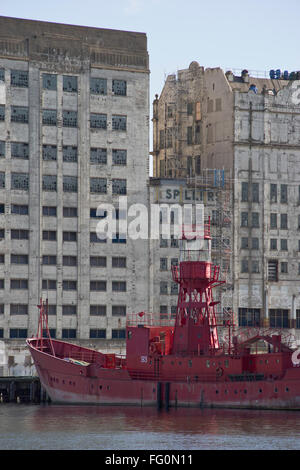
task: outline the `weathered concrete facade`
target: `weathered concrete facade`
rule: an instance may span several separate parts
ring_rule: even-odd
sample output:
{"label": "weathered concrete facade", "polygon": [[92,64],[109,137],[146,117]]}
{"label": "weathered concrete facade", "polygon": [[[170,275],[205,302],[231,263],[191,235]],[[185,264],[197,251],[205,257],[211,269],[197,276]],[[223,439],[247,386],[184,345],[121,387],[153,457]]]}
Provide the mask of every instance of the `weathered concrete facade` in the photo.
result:
{"label": "weathered concrete facade", "polygon": [[24,349],[24,337],[33,335],[37,328],[37,305],[41,296],[49,299],[49,327],[57,338],[75,338],[85,343],[119,351],[123,343],[126,313],[139,311],[148,307],[148,241],[142,240],[134,241],[117,237],[102,243],[95,235],[98,218],[95,210],[102,203],[112,203],[117,209],[120,196],[127,197],[128,206],[137,202],[147,205],[149,113],[149,77],[146,34],[40,22],[0,17],[0,273],[0,321],[2,373],[8,373],[8,363],[12,367]]}
{"label": "weathered concrete facade", "polygon": [[[225,73],[220,69],[205,69],[193,61],[188,69],[179,71],[177,76],[169,75],[161,94],[153,103],[153,146],[154,176],[184,177],[197,179],[203,169],[216,168],[229,170],[232,178],[232,278],[233,282],[232,305],[238,326],[268,326],[281,329],[298,337],[300,332],[299,289],[300,285],[299,228],[300,213],[299,208],[300,134],[299,120],[300,102],[299,97],[300,81],[293,79],[271,79],[250,77],[245,69],[239,77],[229,71]],[[171,107],[174,111],[174,124],[171,119]]]}

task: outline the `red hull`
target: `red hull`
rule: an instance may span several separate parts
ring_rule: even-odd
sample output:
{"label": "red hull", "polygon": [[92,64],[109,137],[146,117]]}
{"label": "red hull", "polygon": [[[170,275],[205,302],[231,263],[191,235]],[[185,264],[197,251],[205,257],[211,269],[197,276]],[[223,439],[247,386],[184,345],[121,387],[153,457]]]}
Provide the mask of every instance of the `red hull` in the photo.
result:
{"label": "red hull", "polygon": [[[111,405],[155,406],[178,407],[212,407],[235,408],[286,409],[300,410],[300,368],[288,368],[283,377],[277,379],[271,378],[260,380],[236,380],[231,383],[226,375],[220,380],[190,380],[187,376],[184,381],[177,378],[164,380],[163,373],[157,378],[137,379],[132,377],[129,370],[122,368],[95,368],[93,364],[89,366],[71,363],[48,352],[43,352],[36,348],[36,339],[26,341],[34,361],[42,384],[52,401],[57,403]],[[53,350],[65,348],[93,354],[93,351],[63,342],[53,340]]]}

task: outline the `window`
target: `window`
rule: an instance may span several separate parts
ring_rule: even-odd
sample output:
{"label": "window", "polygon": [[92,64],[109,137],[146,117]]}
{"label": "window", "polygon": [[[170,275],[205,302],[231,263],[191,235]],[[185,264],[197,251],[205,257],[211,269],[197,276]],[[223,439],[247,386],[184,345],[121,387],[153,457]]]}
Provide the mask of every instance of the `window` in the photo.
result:
{"label": "window", "polygon": [[93,316],[106,316],[106,309],[107,311],[106,305],[90,305],[90,315]]}
{"label": "window", "polygon": [[243,237],[241,239],[241,249],[247,249],[249,248],[248,239],[249,238]]}
{"label": "window", "polygon": [[63,207],[63,217],[77,217],[77,207]]}
{"label": "window", "polygon": [[4,229],[0,229],[0,240],[4,239],[5,237],[5,233]]}
{"label": "window", "polygon": [[5,260],[5,255],[4,254],[0,254],[0,264],[4,264]]}
{"label": "window", "polygon": [[241,215],[241,227],[248,227],[248,212],[242,212]]}
{"label": "window", "polygon": [[57,263],[57,257],[54,255],[43,255],[42,260],[42,264],[45,265],[56,265]]}
{"label": "window", "polygon": [[253,237],[252,240],[252,250],[258,250],[259,248],[259,239],[257,237]]}
{"label": "window", "polygon": [[24,190],[29,190],[29,175],[24,173],[12,173],[11,176],[11,189]]}
{"label": "window", "polygon": [[45,290],[56,290],[56,280],[47,279],[43,279],[42,282],[42,289]]}
{"label": "window", "polygon": [[113,94],[121,96],[126,96],[126,91],[127,85],[125,80],[114,80],[116,79],[112,80],[112,90]]}
{"label": "window", "polygon": [[5,205],[4,204],[0,204],[0,214],[4,214],[5,212]]}
{"label": "window", "polygon": [[288,201],[288,188],[286,184],[281,184],[280,189],[280,202],[283,203],[287,203]]}
{"label": "window", "polygon": [[187,145],[192,145],[193,141],[193,129],[190,125],[188,128],[187,126]]}
{"label": "window", "polygon": [[118,233],[114,234],[114,235],[112,239],[112,243],[122,243],[126,244],[127,242],[126,238],[126,234],[121,233]]}
{"label": "window", "polygon": [[15,239],[19,240],[24,239],[29,239],[29,232],[28,230],[16,229],[12,229],[11,232],[11,239]]}
{"label": "window", "polygon": [[90,329],[90,339],[105,339],[106,337],[106,330],[104,329]]}
{"label": "window", "polygon": [[4,289],[4,279],[0,279],[0,289]]}
{"label": "window", "polygon": [[270,199],[271,203],[277,203],[277,184],[271,184],[270,187]]}
{"label": "window", "polygon": [[90,116],[90,127],[92,128],[107,129],[107,115],[105,114],[92,113]]}
{"label": "window", "polygon": [[64,74],[63,79],[63,91],[66,92],[77,92],[78,90],[77,77],[75,76],[65,76]]}
{"label": "window", "polygon": [[252,202],[254,202],[258,203],[259,201],[259,184],[257,183],[252,183]]}
{"label": "window", "polygon": [[271,281],[278,281],[278,261],[276,260],[269,260],[268,263],[268,280]]}
{"label": "window", "polygon": [[12,214],[23,215],[28,215],[29,211],[28,209],[28,205],[24,205],[12,204],[11,207],[11,212]]}
{"label": "window", "polygon": [[160,258],[160,270],[162,271],[166,271],[168,268],[168,259],[166,258]]}
{"label": "window", "polygon": [[13,328],[11,329],[10,330],[10,339],[18,339],[23,338],[21,339],[27,338],[27,329],[19,328]]}
{"label": "window", "polygon": [[91,148],[90,151],[90,163],[95,164],[107,164],[107,149],[105,148]]}
{"label": "window", "polygon": [[174,248],[178,248],[179,244],[178,239],[173,236],[175,235],[171,235],[170,239],[171,237],[170,247]]}
{"label": "window", "polygon": [[77,232],[68,231],[64,231],[63,234],[63,241],[66,242],[76,242],[77,240]]}
{"label": "window", "polygon": [[300,328],[300,311],[298,308],[296,311],[296,328]]}
{"label": "window", "polygon": [[48,74],[44,73],[43,75],[42,73],[42,83],[43,89],[54,90],[58,89],[57,88],[57,75],[52,74]]}
{"label": "window", "polygon": [[90,232],[90,242],[93,243],[106,243],[107,241],[106,236],[103,238],[98,237],[98,236],[97,232]]}
{"label": "window", "polygon": [[0,121],[5,121],[5,107],[4,105],[0,105]]}
{"label": "window", "polygon": [[287,214],[280,214],[280,228],[283,229],[287,229],[288,227],[288,218]]}
{"label": "window", "polygon": [[126,292],[127,287],[126,285],[126,281],[112,281],[112,291],[115,292]]}
{"label": "window", "polygon": [[5,81],[5,69],[1,68],[0,71],[0,81],[4,81],[3,82]]}
{"label": "window", "polygon": [[0,157],[5,157],[5,141],[0,141]]}
{"label": "window", "polygon": [[175,282],[171,282],[171,295],[177,295],[178,293],[178,284]]}
{"label": "window", "polygon": [[77,281],[71,280],[63,280],[63,290],[76,290],[77,288]]}
{"label": "window", "polygon": [[173,128],[167,128],[166,131],[166,144],[167,148],[171,148],[172,147],[173,133]]}
{"label": "window", "polygon": [[161,149],[165,148],[165,132],[162,128],[162,130],[160,130],[159,135],[159,148]]}
{"label": "window", "polygon": [[259,213],[255,212],[252,212],[252,227],[254,228],[258,228],[259,226]]}
{"label": "window", "polygon": [[28,107],[15,106],[11,106],[11,122],[22,123],[28,123]]}
{"label": "window", "polygon": [[289,326],[289,311],[286,309],[270,309],[269,312],[270,323],[270,327],[288,328]]}
{"label": "window", "polygon": [[161,281],[160,284],[160,294],[168,294],[168,283],[164,281]]}
{"label": "window", "polygon": [[63,126],[66,127],[71,127],[76,128],[77,126],[77,111],[68,111],[64,110],[63,113]]}
{"label": "window", "polygon": [[193,110],[194,106],[193,102],[188,102],[187,105],[187,115],[191,115],[193,114]]}
{"label": "window", "polygon": [[283,274],[287,274],[288,272],[288,263],[286,262],[281,262],[280,265],[280,272]]}
{"label": "window", "polygon": [[0,314],[4,314],[4,304],[2,304],[4,303],[0,304]]}
{"label": "window", "polygon": [[11,279],[10,286],[11,289],[28,289],[28,280],[26,279]]}
{"label": "window", "polygon": [[15,254],[11,254],[11,263],[14,264],[28,264],[28,255]]}
{"label": "window", "polygon": [[28,305],[26,304],[11,304],[10,307],[10,315],[27,315],[28,313]]}
{"label": "window", "polygon": [[56,231],[43,231],[43,240],[54,241],[56,241]]}
{"label": "window", "polygon": [[271,213],[270,216],[270,229],[276,229],[277,227],[277,214],[275,213]]}
{"label": "window", "polygon": [[247,202],[248,200],[248,183],[246,182],[242,182],[242,188],[241,201],[243,202]]}
{"label": "window", "polygon": [[90,178],[90,192],[93,193],[106,194],[107,192],[107,179],[105,178],[101,178],[97,177],[95,178]]}
{"label": "window", "polygon": [[72,146],[68,145],[70,146],[63,146],[63,161],[66,162],[77,162],[78,155],[77,152],[77,146]]}
{"label": "window", "polygon": [[66,192],[76,192],[78,191],[77,178],[76,176],[63,176],[63,191]]}
{"label": "window", "polygon": [[260,326],[260,309],[248,308],[239,308],[239,312],[238,317],[239,315],[238,323],[239,321],[239,326],[246,326],[251,327]]}
{"label": "window", "polygon": [[127,180],[125,179],[112,179],[112,194],[119,194],[123,195],[127,194]]}
{"label": "window", "polygon": [[43,175],[42,180],[42,187],[43,191],[57,191],[57,179],[56,175]]}
{"label": "window", "polygon": [[171,266],[178,266],[178,258],[171,258]]}
{"label": "window", "polygon": [[270,250],[277,250],[277,239],[270,239]]}
{"label": "window", "polygon": [[4,172],[0,172],[0,188],[5,188],[5,174]]}
{"label": "window", "polygon": [[76,338],[76,329],[70,329],[70,328],[68,329],[64,328],[66,329],[62,329],[62,338],[65,339],[72,339]]}
{"label": "window", "polygon": [[43,206],[42,212],[43,210],[43,216],[52,216],[56,217],[57,213],[57,208],[54,206]]}
{"label": "window", "polygon": [[112,257],[112,267],[115,268],[126,268],[126,257]]}
{"label": "window", "polygon": [[57,146],[55,145],[50,145],[44,144],[42,148],[42,154],[43,160],[50,161],[56,161],[57,159]]}
{"label": "window", "polygon": [[77,306],[75,305],[63,305],[62,308],[62,314],[65,315],[76,315],[77,313]]}
{"label": "window", "polygon": [[106,291],[107,289],[107,282],[102,280],[98,281],[90,281],[90,291]]}
{"label": "window", "polygon": [[126,305],[112,305],[112,316],[126,316]]}
{"label": "window", "polygon": [[280,249],[283,251],[287,251],[288,249],[288,240],[286,239],[281,239],[280,242]]}
{"label": "window", "polygon": [[125,116],[117,115],[113,115],[112,118],[112,130],[115,130],[126,131],[127,125],[127,117]]}
{"label": "window", "polygon": [[72,256],[68,255],[70,256],[63,256],[63,266],[77,266],[77,258],[76,256]]}
{"label": "window", "polygon": [[113,149],[112,152],[112,164],[115,165],[126,165],[127,163],[127,150],[119,149]]}
{"label": "window", "polygon": [[249,270],[248,265],[248,259],[243,259],[241,262],[241,272],[244,273],[248,273]]}
{"label": "window", "polygon": [[257,260],[252,260],[251,265],[251,272],[254,273],[259,273],[259,261]]}
{"label": "window", "polygon": [[11,73],[11,84],[12,86],[21,87],[28,87],[28,71],[18,70],[12,70]]}
{"label": "window", "polygon": [[56,126],[57,124],[57,111],[54,109],[43,109],[42,112],[42,123],[43,125]]}
{"label": "window", "polygon": [[107,93],[107,80],[103,78],[90,77],[90,92],[91,94],[95,94],[106,95]]}
{"label": "window", "polygon": [[126,337],[126,330],[124,329],[112,329],[112,339],[125,339]]}
{"label": "window", "polygon": [[13,158],[28,159],[29,157],[29,144],[27,143],[15,142],[11,142],[11,157]]}

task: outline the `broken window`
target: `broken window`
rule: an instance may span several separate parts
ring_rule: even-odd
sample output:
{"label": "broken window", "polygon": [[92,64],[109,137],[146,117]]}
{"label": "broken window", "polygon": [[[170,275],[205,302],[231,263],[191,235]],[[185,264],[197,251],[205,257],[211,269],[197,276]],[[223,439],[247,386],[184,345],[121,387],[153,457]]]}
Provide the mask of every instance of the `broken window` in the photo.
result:
{"label": "broken window", "polygon": [[127,163],[127,150],[119,149],[113,149],[112,152],[112,163],[115,165],[126,165]]}
{"label": "broken window", "polygon": [[12,86],[21,87],[28,87],[28,71],[18,70],[12,70],[11,73],[11,84]]}
{"label": "broken window", "polygon": [[77,178],[76,176],[63,176],[63,191],[66,192],[77,192],[78,189]]}
{"label": "broken window", "polygon": [[63,161],[68,162],[77,162],[77,146],[63,146]]}
{"label": "broken window", "polygon": [[77,76],[65,76],[64,74],[63,79],[63,91],[66,92],[77,92],[78,88],[77,80]]}
{"label": "broken window", "polygon": [[57,179],[56,175],[43,175],[42,180],[42,187],[43,191],[57,191]]}
{"label": "broken window", "polygon": [[95,94],[106,95],[107,93],[107,80],[103,78],[99,78],[91,77],[90,80],[90,92],[91,94]]}
{"label": "broken window", "polygon": [[276,260],[269,260],[268,263],[268,280],[271,281],[278,281],[278,261]]}
{"label": "broken window", "polygon": [[47,160],[49,161],[54,160],[52,161],[57,160],[57,146],[55,145],[43,145],[42,150],[42,154],[43,160]]}
{"label": "broken window", "polygon": [[28,159],[29,157],[29,144],[27,143],[15,142],[11,142],[11,157],[13,158],[17,158]]}
{"label": "broken window", "polygon": [[4,105],[0,105],[0,121],[5,121],[5,107]]}
{"label": "broken window", "polygon": [[107,192],[107,179],[105,178],[101,178],[98,177],[94,178],[90,178],[90,191],[91,193],[95,193],[106,194]]}
{"label": "broken window", "polygon": [[64,110],[63,113],[63,126],[66,127],[77,127],[77,111],[68,111]]}
{"label": "broken window", "polygon": [[29,190],[29,175],[24,173],[12,173],[11,176],[11,189],[28,190]]}
{"label": "broken window", "polygon": [[112,129],[115,130],[126,131],[127,123],[127,117],[125,116],[117,115],[113,115],[112,118]]}
{"label": "broken window", "polygon": [[22,123],[28,123],[28,118],[29,114],[28,111],[28,107],[16,106],[11,106],[11,122]]}
{"label": "broken window", "polygon": [[105,316],[106,316],[106,305],[90,305],[90,315]]}
{"label": "broken window", "polygon": [[5,172],[0,172],[0,188],[5,188]]}
{"label": "broken window", "polygon": [[42,123],[43,125],[47,125],[56,126],[57,124],[57,111],[52,109],[43,109],[42,112]]}
{"label": "broken window", "polygon": [[125,179],[113,179],[112,182],[112,194],[118,194],[125,195],[127,192],[127,187],[126,189],[127,184],[127,180]]}
{"label": "broken window", "polygon": [[107,164],[107,149],[105,148],[91,148],[90,151],[90,162],[96,164]]}
{"label": "broken window", "polygon": [[57,88],[57,75],[53,74],[44,74],[46,73],[42,74],[42,83],[43,89],[54,90],[58,89]]}
{"label": "broken window", "polygon": [[126,316],[126,305],[112,305],[112,316]]}
{"label": "broken window", "polygon": [[5,141],[0,141],[0,158],[3,157],[5,157]]}
{"label": "broken window", "polygon": [[90,115],[90,127],[93,128],[107,129],[107,115],[105,114],[96,114],[94,113]]}
{"label": "broken window", "polygon": [[127,84],[125,80],[114,80],[116,79],[112,80],[112,90],[113,94],[121,96],[126,96],[127,90]]}

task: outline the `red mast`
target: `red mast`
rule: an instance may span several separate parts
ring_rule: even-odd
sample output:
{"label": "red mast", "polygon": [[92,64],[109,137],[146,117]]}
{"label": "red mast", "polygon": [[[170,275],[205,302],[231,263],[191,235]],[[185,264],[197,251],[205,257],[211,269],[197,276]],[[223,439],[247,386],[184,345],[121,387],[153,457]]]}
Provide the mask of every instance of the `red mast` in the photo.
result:
{"label": "red mast", "polygon": [[180,266],[172,266],[172,272],[173,280],[179,284],[179,291],[172,354],[178,354],[191,355],[214,354],[219,348],[219,342],[215,312],[215,305],[220,302],[214,302],[213,297],[212,288],[223,283],[223,281],[219,281],[219,266],[212,265],[211,260],[210,220],[207,221],[201,235],[201,229],[197,230],[196,224],[190,227],[184,226],[180,249]]}

